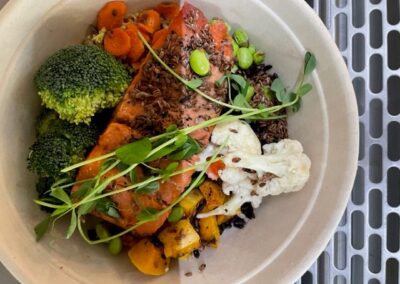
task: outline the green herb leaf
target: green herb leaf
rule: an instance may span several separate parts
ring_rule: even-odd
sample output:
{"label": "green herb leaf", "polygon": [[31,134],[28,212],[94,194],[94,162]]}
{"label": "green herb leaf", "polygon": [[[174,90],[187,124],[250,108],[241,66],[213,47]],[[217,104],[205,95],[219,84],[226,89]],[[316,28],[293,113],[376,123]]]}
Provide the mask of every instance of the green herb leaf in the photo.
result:
{"label": "green herb leaf", "polygon": [[136,216],[137,220],[142,222],[147,221],[147,222],[156,220],[158,216],[156,215],[160,212],[158,210],[151,208],[145,208]]}
{"label": "green herb leaf", "polygon": [[145,162],[149,162],[157,160],[175,151],[178,147],[177,148],[174,144],[165,147],[159,150],[155,153],[146,159]]}
{"label": "green herb leaf", "polygon": [[80,185],[79,189],[71,194],[72,198],[82,199],[84,197],[93,189],[95,182],[93,181],[86,181]]}
{"label": "green herb leaf", "polygon": [[203,81],[199,78],[196,78],[189,81],[186,81],[186,86],[191,89],[193,90],[198,88],[202,85]]}
{"label": "green herb leaf", "polygon": [[247,81],[243,76],[235,74],[232,74],[229,76],[232,81],[238,84],[241,90],[245,90],[247,85],[248,85],[248,83]]}
{"label": "green herb leaf", "polygon": [[172,124],[170,125],[166,128],[166,132],[168,133],[173,132],[177,130],[178,130],[178,128],[176,124]]}
{"label": "green herb leaf", "polygon": [[223,83],[228,77],[227,75],[223,75],[222,77],[215,82],[215,85],[219,88],[221,87]]}
{"label": "green herb leaf", "polygon": [[315,56],[311,52],[307,52],[305,55],[305,57],[304,64],[305,62],[304,69],[304,76],[306,76],[313,72],[315,70],[317,63]]}
{"label": "green herb leaf", "polygon": [[281,94],[285,92],[285,89],[282,80],[280,78],[276,78],[273,82],[270,89],[275,92],[277,98],[279,101],[278,96],[281,97]]}
{"label": "green herb leaf", "polygon": [[234,98],[233,103],[234,106],[246,108],[250,106],[246,99],[242,94],[239,94]]}
{"label": "green herb leaf", "polygon": [[50,194],[53,197],[64,202],[64,203],[69,205],[71,204],[71,200],[67,193],[62,189],[58,187],[59,188],[53,188]]}
{"label": "green herb leaf", "polygon": [[109,216],[117,219],[120,218],[120,215],[117,209],[116,210],[117,207],[115,203],[110,199],[105,197],[106,198],[99,199],[96,205],[96,210],[98,210],[98,211],[108,215]]}
{"label": "green herb leaf", "polygon": [[61,207],[59,208],[58,208],[52,212],[51,217],[56,217],[56,216],[64,214],[68,209],[69,208]]}
{"label": "green herb leaf", "polygon": [[96,206],[98,200],[94,200],[83,204],[79,206],[78,213],[81,216],[88,214],[94,210]]}
{"label": "green herb leaf", "polygon": [[274,93],[269,86],[262,86],[262,91],[264,96],[266,96],[269,100],[273,100],[275,98]]}
{"label": "green herb leaf", "polygon": [[130,165],[143,162],[148,154],[150,153],[152,149],[152,145],[149,138],[144,138],[142,139],[126,145],[119,148],[115,151],[117,157],[124,163]]}
{"label": "green herb leaf", "polygon": [[299,99],[296,103],[291,106],[292,111],[294,112],[298,112],[300,110],[301,106],[301,99]]}
{"label": "green herb leaf", "polygon": [[[144,194],[151,194],[159,190],[160,186],[159,182],[158,181],[154,181],[147,184],[142,187],[137,188],[136,191],[137,193]],[[151,178],[153,178],[152,176]]]}
{"label": "green herb leaf", "polygon": [[101,166],[100,165],[99,173],[102,173],[107,170],[112,166],[112,164],[116,162],[116,159],[109,159],[104,162],[103,162]]}
{"label": "green herb leaf", "polygon": [[297,95],[301,97],[305,95],[311,91],[312,89],[312,85],[308,83],[303,85],[298,89],[297,94]]}
{"label": "green herb leaf", "polygon": [[76,229],[77,225],[77,217],[75,211],[76,210],[73,210],[71,215],[71,219],[70,224],[67,230],[66,237],[66,239],[70,239],[71,235],[72,236]]}
{"label": "green herb leaf", "polygon": [[197,154],[201,149],[199,145],[193,138],[189,137],[188,138],[188,139],[183,146],[178,149],[167,157],[171,160],[177,161],[184,160],[189,158],[195,154]]}
{"label": "green herb leaf", "polygon": [[136,169],[132,169],[129,173],[129,177],[132,184],[136,183],[137,179]]}
{"label": "green herb leaf", "polygon": [[179,164],[178,162],[172,162],[174,163],[170,163],[160,174],[162,176],[162,180],[164,181],[168,179],[171,175],[173,173],[174,173],[177,168]]}
{"label": "green herb leaf", "polygon": [[124,163],[120,162],[116,167],[119,172],[122,172],[125,171],[128,167],[129,169],[129,165],[128,165]]}
{"label": "green herb leaf", "polygon": [[187,135],[183,133],[179,134],[176,138],[176,142],[174,143],[176,147],[181,147],[188,139],[188,135]]}
{"label": "green herb leaf", "polygon": [[50,225],[52,218],[50,217],[48,217],[45,219],[37,225],[36,225],[34,229],[36,237],[36,241],[39,241],[44,235],[47,232]]}

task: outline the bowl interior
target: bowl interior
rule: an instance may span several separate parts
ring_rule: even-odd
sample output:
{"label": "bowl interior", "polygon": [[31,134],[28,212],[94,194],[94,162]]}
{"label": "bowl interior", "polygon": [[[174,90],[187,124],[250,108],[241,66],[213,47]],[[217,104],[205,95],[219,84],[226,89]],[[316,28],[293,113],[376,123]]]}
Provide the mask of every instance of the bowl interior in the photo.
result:
{"label": "bowl interior", "polygon": [[[354,102],[348,99],[348,105],[341,108],[335,107],[332,96],[352,96],[346,77],[344,86],[334,90],[335,84],[329,81],[329,72],[338,77],[344,66],[329,69],[335,58],[329,58],[330,54],[322,50],[323,44],[307,44],[299,35],[301,31],[294,20],[290,20],[284,11],[278,11],[272,1],[247,0],[245,9],[241,0],[194,0],[190,2],[201,8],[209,18],[216,16],[223,17],[235,27],[240,26],[249,32],[252,42],[266,52],[268,61],[288,86],[293,86],[302,67],[305,50],[309,48],[316,54],[319,61],[318,71],[310,78],[315,90],[305,97],[302,110],[290,118],[290,137],[302,141],[305,151],[312,161],[311,178],[302,192],[265,198],[263,205],[256,212],[257,217],[242,230],[231,229],[224,233],[218,249],[206,249],[198,259],[177,262],[166,276],[155,278],[144,276],[136,271],[125,256],[111,257],[104,248],[97,246],[88,246],[77,236],[68,241],[64,239],[65,226],[57,225],[50,235],[39,243],[35,243],[33,227],[45,216],[32,202],[36,195],[34,187],[35,177],[26,170],[26,159],[29,147],[34,140],[34,122],[40,107],[40,102],[31,80],[40,65],[53,52],[63,47],[81,42],[89,25],[94,21],[97,10],[107,1],[45,1],[34,6],[23,0],[9,8],[5,12],[31,13],[29,18],[34,25],[30,25],[28,20],[14,23],[16,34],[10,36],[10,42],[1,44],[14,44],[11,58],[0,58],[3,66],[0,89],[0,133],[0,190],[2,197],[0,201],[0,223],[3,227],[0,239],[0,256],[21,281],[28,283],[111,283],[129,283],[136,281],[143,283],[232,283],[236,281],[248,280],[258,272],[275,283],[300,276],[301,270],[313,260],[304,252],[311,252],[315,257],[338,221],[342,212],[332,212],[333,208],[342,211],[347,198],[356,160],[353,156],[344,158],[343,151],[356,151],[356,130],[352,129],[355,115]],[[140,10],[160,1],[132,1],[128,1],[131,10]],[[345,174],[335,187],[328,182],[334,179],[332,172],[327,172],[328,165]],[[316,218],[317,205],[325,208],[317,222],[311,221],[311,217]],[[307,17],[301,13],[296,13],[292,6],[285,12],[299,18]],[[338,139],[346,135],[347,143],[336,145],[331,135]],[[200,274],[197,267],[204,262],[208,267]],[[320,240],[314,242],[315,229],[320,231]],[[317,33],[322,43],[331,44],[324,36]],[[286,265],[282,258],[290,249],[295,252],[286,257]],[[0,25],[2,33],[6,24],[5,20]],[[183,276],[188,271],[193,273],[192,277]],[[307,32],[307,21],[305,21],[303,33]],[[340,193],[333,197],[335,188]],[[335,136],[335,132],[342,133],[340,137]],[[277,271],[285,273],[281,278]],[[308,11],[300,5],[301,11]],[[308,231],[308,238],[303,234]]]}

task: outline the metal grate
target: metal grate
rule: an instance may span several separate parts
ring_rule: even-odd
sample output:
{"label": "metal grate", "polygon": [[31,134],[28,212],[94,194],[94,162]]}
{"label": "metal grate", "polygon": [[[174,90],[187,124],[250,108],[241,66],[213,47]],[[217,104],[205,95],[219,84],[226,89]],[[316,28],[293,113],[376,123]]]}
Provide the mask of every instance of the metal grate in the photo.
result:
{"label": "metal grate", "polygon": [[399,284],[400,236],[400,105],[400,0],[307,0],[324,22],[334,38],[348,66],[357,97],[360,123],[360,142],[359,165],[351,199],[334,236],[315,264],[308,270],[297,284],[326,283],[342,284],[349,283],[356,284],[360,283],[377,284],[381,283],[392,284]]}

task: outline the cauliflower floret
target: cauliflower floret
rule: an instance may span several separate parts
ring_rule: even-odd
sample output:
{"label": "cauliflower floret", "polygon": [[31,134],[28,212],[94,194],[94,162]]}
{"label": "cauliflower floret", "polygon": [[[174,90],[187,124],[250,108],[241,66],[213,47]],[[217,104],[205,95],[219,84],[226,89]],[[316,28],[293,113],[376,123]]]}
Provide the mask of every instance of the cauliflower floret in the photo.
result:
{"label": "cauliflower floret", "polygon": [[[251,128],[246,124],[240,124],[238,128],[238,135],[234,142],[227,142],[231,145],[224,153],[223,161],[225,164],[225,169],[220,171],[220,177],[223,182],[223,190],[226,195],[232,195],[231,199],[223,205],[207,213],[198,214],[197,218],[204,218],[215,215],[236,215],[242,204],[250,201],[255,209],[261,204],[263,197],[270,195],[275,195],[301,190],[309,178],[310,173],[311,161],[303,152],[303,147],[298,141],[294,140],[286,139],[274,144],[268,144],[263,146],[264,154],[247,151],[250,148],[240,147],[248,137],[240,135],[242,130],[247,136],[251,132],[255,135]],[[221,134],[230,135],[226,129],[233,129],[230,124],[226,124],[224,129],[218,133],[218,142],[223,141],[227,138]],[[248,127],[249,129],[243,130]]]}
{"label": "cauliflower floret", "polygon": [[225,143],[225,142],[228,137],[227,143],[225,148],[227,152],[233,152],[239,150],[255,154],[261,154],[261,144],[258,138],[254,132],[251,128],[246,122],[238,120],[238,121],[231,122],[217,125],[213,131],[212,135],[211,142],[217,145],[221,145]]}

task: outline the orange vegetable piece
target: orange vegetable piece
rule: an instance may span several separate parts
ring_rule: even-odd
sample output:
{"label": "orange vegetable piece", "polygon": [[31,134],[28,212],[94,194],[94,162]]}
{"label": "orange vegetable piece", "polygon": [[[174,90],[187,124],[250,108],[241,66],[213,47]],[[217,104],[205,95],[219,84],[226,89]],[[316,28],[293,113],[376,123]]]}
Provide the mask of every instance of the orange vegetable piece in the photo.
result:
{"label": "orange vegetable piece", "polygon": [[158,40],[162,39],[162,41],[165,41],[167,36],[168,36],[169,32],[170,31],[166,28],[160,30],[155,33],[154,33],[153,37],[152,44],[156,43]]}
{"label": "orange vegetable piece", "polygon": [[122,56],[126,55],[130,52],[131,48],[131,40],[129,36],[125,30],[121,28],[116,28],[112,30],[107,32],[104,39],[104,47],[106,51],[115,56]]}
{"label": "orange vegetable piece", "polygon": [[210,179],[215,180],[217,180],[219,176],[218,174],[219,170],[223,170],[225,167],[224,161],[220,160],[211,164],[207,170],[207,175]]}
{"label": "orange vegetable piece", "polygon": [[104,5],[102,9],[98,12],[97,19],[97,26],[98,30],[105,28],[108,30],[112,30],[113,29],[121,26],[122,24],[127,11],[127,5],[122,1],[112,1]]}
{"label": "orange vegetable piece", "polygon": [[145,10],[139,15],[138,20],[138,26],[140,30],[142,30],[147,33],[152,34],[159,30],[161,26],[161,18],[159,13],[154,10]]}
{"label": "orange vegetable piece", "polygon": [[169,264],[170,260],[163,255],[163,249],[154,245],[149,239],[145,238],[135,244],[129,251],[128,255],[133,265],[140,271],[145,274],[150,275],[162,275],[166,273],[169,269]]}
{"label": "orange vegetable piece", "polygon": [[164,18],[168,20],[172,20],[179,12],[180,8],[178,4],[176,3],[162,3],[158,5],[153,9],[156,11]]}
{"label": "orange vegetable piece", "polygon": [[143,43],[140,39],[138,35],[138,26],[135,24],[128,24],[126,28],[126,33],[129,35],[130,39],[130,44],[131,48],[128,54],[128,56],[131,60],[132,63],[135,63],[141,58],[145,51],[145,47]]}

